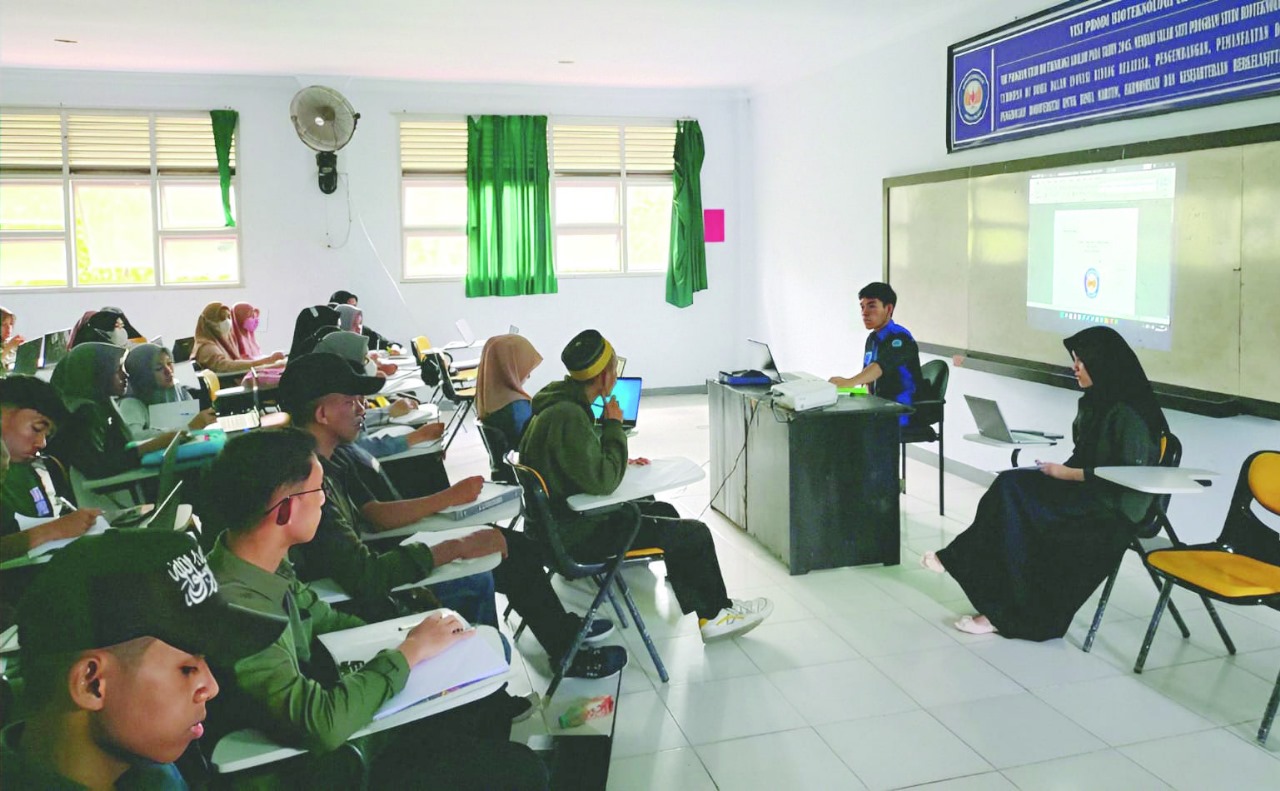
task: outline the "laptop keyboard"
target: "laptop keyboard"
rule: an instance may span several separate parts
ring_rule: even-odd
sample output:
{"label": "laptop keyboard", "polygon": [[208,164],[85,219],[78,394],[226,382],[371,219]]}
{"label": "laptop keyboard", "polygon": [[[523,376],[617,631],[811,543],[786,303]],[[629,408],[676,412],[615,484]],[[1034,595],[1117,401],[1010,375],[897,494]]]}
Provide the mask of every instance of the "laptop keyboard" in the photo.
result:
{"label": "laptop keyboard", "polygon": [[248,430],[260,427],[260,420],[259,415],[255,412],[251,411],[246,413],[219,417],[217,421],[219,427],[225,432],[234,432]]}

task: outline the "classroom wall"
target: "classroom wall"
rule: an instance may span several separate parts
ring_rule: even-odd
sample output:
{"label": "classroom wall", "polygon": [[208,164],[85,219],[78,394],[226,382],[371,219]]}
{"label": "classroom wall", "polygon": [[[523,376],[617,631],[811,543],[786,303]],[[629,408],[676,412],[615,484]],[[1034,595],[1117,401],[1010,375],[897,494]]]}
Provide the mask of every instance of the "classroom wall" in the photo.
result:
{"label": "classroom wall", "polygon": [[[878,47],[820,74],[757,92],[751,99],[754,237],[747,315],[754,317],[749,331],[770,341],[785,368],[823,375],[848,374],[859,370],[865,334],[857,312],[857,289],[881,276],[883,245],[882,182],[883,178],[1044,154],[1271,123],[1280,115],[1280,97],[1090,127],[951,155],[945,149],[946,46],[1051,5],[1047,0],[993,0],[958,4],[953,14],[923,21],[910,37],[883,40]],[[1241,460],[1254,448],[1280,448],[1280,423],[1252,418],[1215,419],[1170,412],[1168,419],[1185,444],[1184,465],[1221,470],[1225,479],[1204,496],[1175,498],[1172,513],[1181,533],[1190,538],[1215,537]],[[1069,432],[1077,398],[1073,392],[961,369],[954,370],[948,395],[947,458],[986,471],[1008,466],[1008,453],[963,441],[962,435],[976,430],[962,397],[965,392],[999,398],[1011,424]],[[896,318],[911,328],[911,294],[901,294]],[[1063,460],[1070,452],[1069,444],[1038,454],[1024,451],[1024,456]]]}
{"label": "classroom wall", "polygon": [[[259,331],[264,348],[287,348],[297,312],[341,287],[359,294],[368,325],[400,341],[424,332],[438,345],[458,338],[453,322],[464,317],[479,337],[504,331],[516,323],[548,360],[529,383],[534,387],[563,374],[557,355],[572,334],[591,325],[602,330],[629,361],[628,373],[645,376],[646,388],[697,384],[720,367],[733,339],[742,336],[740,261],[745,248],[737,233],[746,169],[741,130],[748,117],[745,96],[731,91],[640,90],[466,85],[324,77],[299,78],[85,72],[0,69],[0,103],[5,105],[162,109],[234,108],[241,113],[238,157],[244,286],[231,288],[112,289],[101,292],[2,293],[0,300],[19,314],[19,330],[30,332],[69,326],[84,310],[108,304],[122,307],[141,331],[171,340],[191,334],[200,308],[208,301],[248,301],[263,308],[265,319]],[[461,282],[401,283],[397,112],[463,115],[480,113],[699,119],[708,150],[702,173],[704,206],[727,210],[727,242],[707,246],[709,291],[699,293],[692,308],[678,309],[666,304],[664,276],[561,277],[559,294],[530,297],[466,299]],[[340,187],[332,197],[318,191],[314,153],[298,140],[288,114],[290,98],[300,87],[320,83],[342,91],[362,115],[353,141],[339,153]]]}

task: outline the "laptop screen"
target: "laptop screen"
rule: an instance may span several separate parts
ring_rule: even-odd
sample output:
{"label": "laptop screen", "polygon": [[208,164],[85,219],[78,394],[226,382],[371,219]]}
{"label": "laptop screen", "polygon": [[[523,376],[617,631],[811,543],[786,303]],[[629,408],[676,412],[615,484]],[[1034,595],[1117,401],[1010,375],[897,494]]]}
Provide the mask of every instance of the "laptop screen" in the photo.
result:
{"label": "laptop screen", "polygon": [[753,370],[758,370],[775,382],[781,382],[782,379],[768,344],[754,339],[748,339],[752,352],[751,362],[749,368]]}
{"label": "laptop screen", "polygon": [[13,373],[24,375],[34,375],[39,367],[43,338],[38,338],[25,342],[18,347],[15,357]]}
{"label": "laptop screen", "polygon": [[66,329],[46,334],[44,338],[44,355],[42,365],[46,367],[55,365],[63,359],[67,353],[71,330]]}
{"label": "laptop screen", "polygon": [[[617,380],[611,395],[616,398],[623,413],[623,425],[632,427],[636,425],[642,388],[642,379],[638,377],[622,377]],[[594,416],[599,419],[603,412],[603,401],[598,399],[591,405]]]}

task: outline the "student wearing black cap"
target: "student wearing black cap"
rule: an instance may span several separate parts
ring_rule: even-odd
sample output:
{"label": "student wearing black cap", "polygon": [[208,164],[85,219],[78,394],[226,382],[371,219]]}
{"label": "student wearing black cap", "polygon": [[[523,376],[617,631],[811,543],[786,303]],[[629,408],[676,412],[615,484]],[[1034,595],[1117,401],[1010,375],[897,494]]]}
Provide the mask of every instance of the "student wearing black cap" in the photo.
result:
{"label": "student wearing black cap", "polygon": [[[435,495],[396,501],[379,501],[360,479],[358,462],[341,449],[356,439],[363,421],[364,398],[380,390],[384,379],[357,375],[347,362],[335,355],[316,353],[289,362],[278,391],[282,406],[289,412],[295,425],[310,432],[316,441],[328,498],[316,540],[298,547],[299,573],[306,579],[332,577],[358,601],[370,602],[387,596],[394,587],[423,580],[438,565],[502,551],[505,559],[493,573],[496,586],[524,617],[534,635],[553,659],[568,649],[581,620],[565,611],[545,575],[537,547],[524,534],[494,528],[431,547],[419,543],[375,554],[360,540],[360,531],[397,529],[453,505],[472,501],[479,495],[482,479],[473,476]],[[568,673],[571,677],[602,678],[618,673],[627,663],[626,650],[619,646],[589,646],[578,651]],[[615,627],[606,619],[596,618],[587,637],[593,643],[605,638]]]}
{"label": "student wearing black cap", "polygon": [[[206,527],[219,533],[209,561],[219,583],[232,602],[287,619],[289,626],[273,644],[228,666],[215,666],[227,689],[211,712],[211,736],[248,727],[260,729],[279,742],[320,753],[331,752],[370,722],[379,708],[405,687],[411,667],[430,660],[458,641],[473,637],[454,616],[431,615],[406,632],[400,645],[381,652],[357,669],[328,678],[313,649],[313,640],[324,633],[365,625],[362,619],[333,610],[296,576],[288,557],[291,548],[308,543],[315,537],[328,493],[313,436],[296,428],[245,433],[229,442],[206,474],[209,491],[234,492],[236,496],[219,498],[205,513]],[[360,747],[371,768],[370,788],[462,788],[545,789],[545,774],[536,756],[526,746],[508,741],[511,724],[509,697],[500,692],[456,709],[361,739]],[[310,760],[290,763],[291,787],[330,787],[323,756],[313,755]]]}
{"label": "student wearing black cap", "polygon": [[[584,330],[572,339],[560,356],[569,373],[562,381],[549,384],[537,393],[532,402],[533,414],[520,445],[521,461],[543,475],[553,505],[561,519],[563,541],[573,555],[588,561],[615,550],[620,532],[630,528],[611,517],[579,516],[566,507],[565,499],[576,494],[608,495],[618,488],[629,462],[627,439],[621,423],[621,407],[609,396],[617,380],[616,355],[610,343],[596,330]],[[696,612],[704,642],[743,634],[761,623],[773,611],[769,599],[737,600],[728,598],[709,528],[698,520],[680,519],[677,510],[669,504],[648,500],[638,502],[644,516],[635,546],[657,546],[664,550],[669,580],[684,613]],[[606,398],[599,435],[595,430],[590,404],[600,397]],[[646,459],[633,459],[630,463],[647,464]]]}
{"label": "student wearing black cap", "polygon": [[[15,517],[19,494],[26,494],[27,485],[36,476],[23,474],[59,426],[67,421],[69,414],[57,390],[50,384],[32,376],[14,376],[0,380],[0,487],[0,561],[18,557],[49,541],[83,535],[102,512],[97,509],[80,509],[21,532]],[[10,465],[21,465],[25,469],[9,471]],[[41,497],[47,501],[47,495],[41,487]],[[46,502],[46,506],[52,515],[52,506]]]}
{"label": "student wearing black cap", "polygon": [[230,662],[263,649],[281,634],[286,621],[232,605],[223,597],[201,551],[191,537],[179,532],[113,531],[101,536],[88,536],[61,550],[35,580],[19,607],[18,631],[29,716],[0,733],[0,786],[6,789],[120,788],[185,789],[187,785],[172,763],[202,734],[207,702],[220,692],[205,657]]}

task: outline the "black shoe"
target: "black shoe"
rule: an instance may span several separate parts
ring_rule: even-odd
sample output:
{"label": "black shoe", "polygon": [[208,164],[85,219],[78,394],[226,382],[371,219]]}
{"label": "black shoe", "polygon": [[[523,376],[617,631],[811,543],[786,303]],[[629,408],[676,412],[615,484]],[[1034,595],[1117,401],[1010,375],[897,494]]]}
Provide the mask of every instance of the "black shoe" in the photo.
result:
{"label": "black shoe", "polygon": [[[615,627],[613,623],[610,619],[596,615],[593,620],[583,641],[588,644],[595,644],[603,640],[614,633]],[[579,627],[581,622],[579,618]]]}
{"label": "black shoe", "polygon": [[620,672],[628,663],[628,655],[625,647],[611,646],[589,647],[583,646],[579,649],[565,675],[574,678],[599,679],[609,677]]}
{"label": "black shoe", "polygon": [[540,696],[536,693],[531,693],[527,696],[521,697],[508,694],[507,698],[504,702],[505,713],[509,714],[512,723],[518,723],[530,718],[540,702]]}

